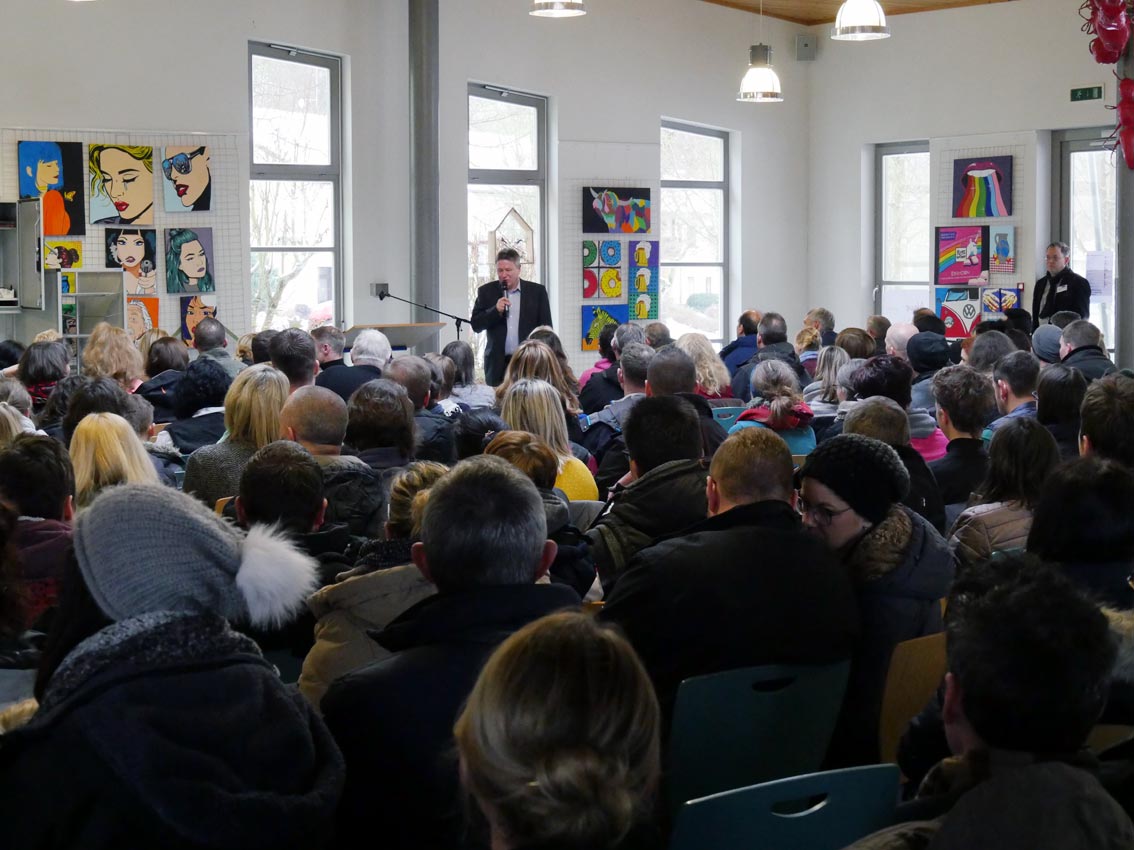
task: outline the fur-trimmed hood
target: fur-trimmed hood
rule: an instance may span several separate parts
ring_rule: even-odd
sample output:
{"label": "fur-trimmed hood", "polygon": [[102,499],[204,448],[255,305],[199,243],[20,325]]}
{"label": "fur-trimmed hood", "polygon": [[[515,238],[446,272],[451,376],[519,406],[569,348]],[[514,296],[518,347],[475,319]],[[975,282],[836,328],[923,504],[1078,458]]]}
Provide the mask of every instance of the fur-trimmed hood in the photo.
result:
{"label": "fur-trimmed hood", "polygon": [[875,592],[936,600],[945,595],[954,573],[954,560],[947,543],[928,521],[903,505],[894,505],[884,520],[872,528],[858,540],[846,554],[844,559],[853,580],[862,587]]}

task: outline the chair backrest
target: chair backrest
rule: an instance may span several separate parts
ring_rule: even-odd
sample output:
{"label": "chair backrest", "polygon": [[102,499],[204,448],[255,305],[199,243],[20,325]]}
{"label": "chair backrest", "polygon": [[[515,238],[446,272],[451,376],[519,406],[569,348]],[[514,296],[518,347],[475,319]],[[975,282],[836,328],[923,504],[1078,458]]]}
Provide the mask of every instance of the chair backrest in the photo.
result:
{"label": "chair backrest", "polygon": [[742,406],[737,407],[718,407],[713,409],[713,417],[721,426],[726,431],[733,426],[739,416],[746,408]]}
{"label": "chair backrest", "polygon": [[884,688],[880,718],[879,739],[881,761],[895,763],[900,739],[909,723],[926,705],[934,695],[943,680],[946,670],[945,634],[943,632],[901,642],[894,648]]}
{"label": "chair backrest", "polygon": [[792,455],[793,467],[798,470],[803,466],[806,461],[807,455]]}
{"label": "chair backrest", "polygon": [[236,497],[230,496],[219,498],[215,503],[214,508],[215,514],[222,517],[225,507]]}
{"label": "chair backrest", "polygon": [[899,791],[899,771],[895,765],[873,765],[789,778],[713,795],[685,803],[678,814],[669,850],[735,850],[748,847],[764,850],[838,850],[893,823]]}
{"label": "chair backrest", "polygon": [[687,679],[681,683],[676,696],[669,746],[670,763],[669,798],[674,810],[688,800],[771,780],[813,772],[821,766],[839,714],[849,674],[849,661],[823,666],[799,666],[777,665],[740,669]]}

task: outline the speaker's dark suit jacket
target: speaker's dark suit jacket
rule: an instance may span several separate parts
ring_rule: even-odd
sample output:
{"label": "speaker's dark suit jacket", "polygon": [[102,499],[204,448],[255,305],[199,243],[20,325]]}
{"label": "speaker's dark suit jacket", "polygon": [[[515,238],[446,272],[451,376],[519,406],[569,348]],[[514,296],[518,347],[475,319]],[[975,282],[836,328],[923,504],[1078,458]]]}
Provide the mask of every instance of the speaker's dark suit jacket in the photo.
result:
{"label": "speaker's dark suit jacket", "polygon": [[[503,285],[498,281],[491,281],[479,287],[471,318],[472,328],[477,332],[486,331],[485,368],[486,383],[495,387],[502,382],[506,367],[505,348],[507,329],[507,318],[498,312],[495,305],[504,292]],[[540,284],[521,279],[520,286],[521,290],[518,341],[522,343],[537,326],[553,324],[547,290]]]}

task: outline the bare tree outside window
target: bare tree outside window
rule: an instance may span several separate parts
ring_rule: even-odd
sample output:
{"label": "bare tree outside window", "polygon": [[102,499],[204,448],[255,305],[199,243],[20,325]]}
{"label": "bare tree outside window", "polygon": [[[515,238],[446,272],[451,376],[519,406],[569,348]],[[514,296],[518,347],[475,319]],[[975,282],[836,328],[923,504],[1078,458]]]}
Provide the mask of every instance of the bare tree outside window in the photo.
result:
{"label": "bare tree outside window", "polygon": [[252,100],[252,157],[250,189],[250,247],[253,329],[297,327],[307,329],[336,321],[335,297],[340,288],[338,278],[339,259],[340,115],[339,60],[253,44],[250,65]]}

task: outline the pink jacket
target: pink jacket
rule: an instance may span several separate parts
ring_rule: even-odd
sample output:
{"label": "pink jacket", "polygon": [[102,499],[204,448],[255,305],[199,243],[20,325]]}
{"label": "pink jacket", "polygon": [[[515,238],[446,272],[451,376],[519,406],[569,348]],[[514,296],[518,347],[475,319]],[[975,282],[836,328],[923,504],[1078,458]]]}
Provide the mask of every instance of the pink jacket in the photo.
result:
{"label": "pink jacket", "polygon": [[600,358],[594,365],[583,372],[579,379],[579,385],[580,391],[592,375],[607,370],[613,363],[605,358]]}

